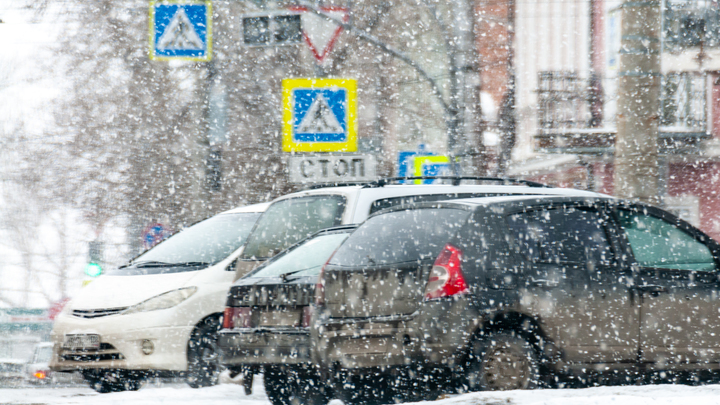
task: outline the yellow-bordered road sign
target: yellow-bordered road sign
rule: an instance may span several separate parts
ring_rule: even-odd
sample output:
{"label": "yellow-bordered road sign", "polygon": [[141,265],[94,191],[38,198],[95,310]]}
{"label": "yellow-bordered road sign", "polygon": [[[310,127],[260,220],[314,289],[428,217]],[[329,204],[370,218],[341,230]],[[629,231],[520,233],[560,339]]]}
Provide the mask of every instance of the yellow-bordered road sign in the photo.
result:
{"label": "yellow-bordered road sign", "polygon": [[[416,156],[414,159],[414,176],[435,176],[446,175],[450,165],[450,159],[446,156]],[[424,180],[415,180],[415,184],[431,184],[435,181],[431,179]]]}
{"label": "yellow-bordered road sign", "polygon": [[150,59],[155,60],[174,60],[207,61],[211,60],[212,46],[212,9],[210,1],[183,0],[166,0],[164,1],[151,1],[149,9],[149,23]]}
{"label": "yellow-bordered road sign", "polygon": [[357,85],[355,79],[331,79],[298,78],[283,80],[283,152],[357,152],[357,114],[356,107]]}

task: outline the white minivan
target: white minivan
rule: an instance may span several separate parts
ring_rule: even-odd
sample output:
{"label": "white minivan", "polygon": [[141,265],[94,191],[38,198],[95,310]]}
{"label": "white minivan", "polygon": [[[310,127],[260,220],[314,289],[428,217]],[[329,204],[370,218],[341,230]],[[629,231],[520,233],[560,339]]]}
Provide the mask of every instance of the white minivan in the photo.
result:
{"label": "white minivan", "polygon": [[234,277],[235,264],[247,237],[269,204],[258,204],[227,211],[189,227],[135,258],[126,265],[102,275],[81,290],[65,307],[55,321],[52,333],[53,351],[49,369],[56,371],[80,371],[92,388],[99,392],[137,390],[147,376],[170,377],[186,374],[188,384],[193,387],[213,385],[218,382],[219,368],[216,340],[228,289]]}

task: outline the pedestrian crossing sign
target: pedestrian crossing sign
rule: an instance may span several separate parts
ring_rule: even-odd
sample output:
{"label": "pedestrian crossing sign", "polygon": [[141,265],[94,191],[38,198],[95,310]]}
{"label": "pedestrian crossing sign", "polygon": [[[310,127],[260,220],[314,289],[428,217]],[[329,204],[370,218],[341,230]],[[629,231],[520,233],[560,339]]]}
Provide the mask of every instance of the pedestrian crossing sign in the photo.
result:
{"label": "pedestrian crossing sign", "polygon": [[306,79],[283,79],[283,152],[357,152],[356,107],[357,84],[355,79],[319,79],[310,78]]}
{"label": "pedestrian crossing sign", "polygon": [[211,1],[169,1],[150,1],[150,14],[149,21],[150,59],[155,60],[174,60],[207,61],[211,60],[212,24]]}

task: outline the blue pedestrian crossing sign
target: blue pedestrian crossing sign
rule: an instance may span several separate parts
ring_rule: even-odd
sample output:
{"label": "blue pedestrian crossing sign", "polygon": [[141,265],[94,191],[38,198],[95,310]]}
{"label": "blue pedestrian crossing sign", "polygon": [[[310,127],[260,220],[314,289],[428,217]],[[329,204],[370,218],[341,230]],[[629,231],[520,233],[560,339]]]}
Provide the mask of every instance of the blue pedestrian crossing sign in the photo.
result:
{"label": "blue pedestrian crossing sign", "polygon": [[211,60],[212,40],[212,13],[210,1],[194,1],[151,1],[150,6],[149,31],[150,35],[150,59],[155,60],[176,60],[207,61]]}
{"label": "blue pedestrian crossing sign", "polygon": [[355,152],[357,148],[356,109],[356,81],[352,79],[284,79],[283,84],[283,152]]}

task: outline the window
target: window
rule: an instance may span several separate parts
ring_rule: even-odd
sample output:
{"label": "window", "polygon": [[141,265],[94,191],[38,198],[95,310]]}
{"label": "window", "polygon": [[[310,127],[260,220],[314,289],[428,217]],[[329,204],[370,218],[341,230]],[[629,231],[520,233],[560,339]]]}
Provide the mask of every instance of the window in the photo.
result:
{"label": "window", "polygon": [[586,128],[589,124],[591,118],[588,110],[586,81],[579,78],[575,72],[563,71],[547,71],[539,73],[538,82],[538,115],[540,131],[564,129]]}
{"label": "window", "polygon": [[273,256],[288,247],[320,230],[341,224],[345,203],[345,198],[337,195],[320,195],[287,199],[273,203],[258,221],[256,227],[248,238],[248,242],[242,254],[243,259],[266,259]]}
{"label": "window", "polygon": [[591,263],[608,265],[614,257],[605,229],[605,220],[594,210],[571,207],[563,208],[542,210],[519,213],[508,217],[508,224],[518,244],[520,252],[534,262],[543,263]]}
{"label": "window", "polygon": [[319,275],[322,266],[326,263],[330,256],[348,236],[349,232],[322,234],[304,242],[285,254],[280,255],[268,262],[268,264],[260,268],[246,277],[250,278],[277,277],[283,274],[291,274],[298,277],[314,276]]}
{"label": "window", "polygon": [[469,211],[454,209],[447,209],[428,208],[422,209],[395,211],[372,217],[357,229],[338,250],[331,260],[330,264],[347,267],[363,267],[411,262],[422,260],[435,259],[445,245],[460,229],[470,215]]}
{"label": "window", "polygon": [[704,133],[706,125],[706,75],[690,72],[682,72],[680,73],[670,73],[663,76],[661,82],[661,118],[660,125],[667,127],[666,132],[693,129]]}
{"label": "window", "polygon": [[411,206],[411,205],[423,202],[431,202],[447,200],[496,196],[505,195],[507,194],[491,193],[454,193],[450,194],[441,194],[419,195],[395,197],[387,198],[374,201],[371,206],[370,210],[370,214],[392,207],[399,206]]}
{"label": "window", "polygon": [[[260,215],[259,213],[239,213],[218,215],[194,225],[182,231],[177,233],[133,260],[132,265],[144,262],[157,262],[158,265],[165,264],[201,263],[214,264],[224,259],[243,245]],[[183,267],[170,270],[161,266],[139,269],[131,265],[116,270],[112,270],[107,274],[119,275],[154,274],[158,273],[199,270],[197,267]]]}
{"label": "window", "polygon": [[694,237],[665,220],[640,213],[623,210],[619,210],[617,215],[621,226],[627,237],[635,259],[641,267],[702,271],[713,271],[715,267],[714,259],[710,250],[706,245],[698,241]]}

